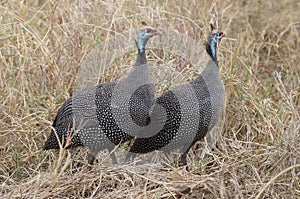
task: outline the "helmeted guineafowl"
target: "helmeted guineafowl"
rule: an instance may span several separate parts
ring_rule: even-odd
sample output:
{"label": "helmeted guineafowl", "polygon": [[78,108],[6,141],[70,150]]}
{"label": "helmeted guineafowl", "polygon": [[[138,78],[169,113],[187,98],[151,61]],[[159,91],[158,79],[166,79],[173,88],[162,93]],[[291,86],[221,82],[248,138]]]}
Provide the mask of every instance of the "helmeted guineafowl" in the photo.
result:
{"label": "helmeted guineafowl", "polygon": [[148,69],[145,51],[145,47],[149,38],[159,33],[156,29],[149,27],[143,22],[143,28],[138,31],[137,45],[138,49],[138,55],[134,66],[125,77],[116,82],[108,82],[92,87],[84,89],[67,100],[58,111],[53,123],[51,132],[43,148],[44,150],[55,149],[60,149],[60,144],[65,148],[71,148],[81,146],[89,147],[90,153],[88,159],[88,164],[93,164],[95,157],[101,149],[109,149],[113,164],[117,163],[116,157],[112,151],[116,145],[131,139],[134,137],[134,133],[140,131],[142,127],[146,125],[150,122],[149,111],[155,101],[154,95],[155,91]]}
{"label": "helmeted guineafowl", "polygon": [[180,158],[181,164],[186,165],[187,162],[186,157],[191,147],[199,140],[205,137],[208,132],[214,127],[218,120],[223,106],[225,94],[225,89],[220,77],[217,55],[217,45],[225,34],[223,32],[214,30],[213,25],[211,32],[209,32],[206,44],[206,50],[211,58],[199,76],[194,80],[188,83],[186,83],[168,91],[157,98],[153,110],[150,114],[151,122],[159,124],[164,122],[164,126],[160,131],[155,133],[151,132],[152,137],[137,138],[133,143],[127,155],[126,160],[139,153],[147,153],[156,150],[160,150],[167,153],[176,148],[182,148],[182,154]]}

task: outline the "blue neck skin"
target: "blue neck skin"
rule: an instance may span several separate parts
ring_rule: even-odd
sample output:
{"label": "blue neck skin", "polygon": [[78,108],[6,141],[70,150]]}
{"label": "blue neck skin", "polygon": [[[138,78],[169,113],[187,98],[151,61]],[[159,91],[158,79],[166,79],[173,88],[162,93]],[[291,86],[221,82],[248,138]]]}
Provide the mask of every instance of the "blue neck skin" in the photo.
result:
{"label": "blue neck skin", "polygon": [[210,45],[210,46],[212,57],[216,62],[217,60],[216,54],[216,50],[217,42],[218,42],[216,38],[217,37],[213,37],[211,42]]}
{"label": "blue neck skin", "polygon": [[219,42],[220,38],[218,36],[214,35],[213,36],[211,32],[209,35],[208,43],[207,41],[206,48],[207,52],[211,57],[213,60],[217,65],[218,67],[217,53],[216,48],[217,50],[217,43]]}
{"label": "blue neck skin", "polygon": [[147,43],[148,39],[146,38],[146,34],[145,36],[141,30],[138,35],[137,43],[138,45],[138,49],[140,54],[145,53],[145,47]]}

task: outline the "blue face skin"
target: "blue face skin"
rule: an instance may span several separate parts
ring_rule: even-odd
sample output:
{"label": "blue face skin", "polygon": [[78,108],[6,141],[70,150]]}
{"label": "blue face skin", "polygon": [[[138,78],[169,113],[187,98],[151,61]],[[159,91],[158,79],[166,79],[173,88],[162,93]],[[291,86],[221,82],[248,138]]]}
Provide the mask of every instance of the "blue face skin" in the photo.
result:
{"label": "blue face skin", "polygon": [[216,48],[217,44],[221,39],[224,35],[224,33],[220,31],[216,32],[218,33],[213,33],[213,36],[211,40],[210,47],[213,59],[214,58],[216,58]]}
{"label": "blue face skin", "polygon": [[157,31],[153,29],[149,28],[145,28],[144,30],[140,30],[138,34],[138,40],[137,40],[139,52],[142,53],[145,51],[145,47],[147,43],[147,42],[149,39],[150,38],[156,34],[157,34]]}

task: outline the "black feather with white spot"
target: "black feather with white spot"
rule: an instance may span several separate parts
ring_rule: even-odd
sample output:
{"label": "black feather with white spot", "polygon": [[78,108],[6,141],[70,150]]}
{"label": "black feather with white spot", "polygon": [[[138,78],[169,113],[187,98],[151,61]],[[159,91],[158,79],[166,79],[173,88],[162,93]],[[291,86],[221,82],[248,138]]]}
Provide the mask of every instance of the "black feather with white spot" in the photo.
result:
{"label": "black feather with white spot", "polygon": [[[181,156],[181,163],[186,165],[186,156],[192,146],[199,140],[205,137],[208,132],[214,127],[220,114],[222,105],[224,101],[225,92],[223,84],[220,78],[216,50],[217,44],[221,39],[224,33],[220,32],[210,32],[206,46],[207,53],[211,56],[211,60],[207,64],[201,74],[193,81],[175,88],[165,93],[156,100],[156,104],[153,106],[162,106],[166,112],[166,120],[163,127],[156,135],[146,138],[137,138],[132,145],[126,159],[138,153],[147,153],[156,150],[162,150],[165,152],[169,152],[176,148],[183,147],[184,150]],[[162,122],[163,119],[157,118],[157,113],[153,112],[149,115],[154,122]]]}
{"label": "black feather with white spot", "polygon": [[[116,87],[120,81],[116,82],[110,82],[89,88],[84,89],[73,96],[66,101],[59,110],[52,125],[53,128],[43,148],[44,150],[55,149],[60,149],[60,142],[64,148],[71,148],[81,146],[89,147],[90,153],[88,161],[91,165],[100,150],[107,149],[110,151],[117,145],[133,138],[133,136],[124,131],[118,124],[112,110],[113,109],[112,98]],[[146,83],[134,93],[129,102],[130,109],[129,107],[131,117],[135,124],[142,126],[146,124],[149,120],[149,110],[154,102],[154,86],[150,83]],[[140,72],[147,76],[149,74],[145,52],[145,47],[148,40],[150,38],[158,33],[156,30],[149,27],[147,27],[139,31],[138,40],[138,53],[135,65],[132,70],[134,72]],[[138,79],[140,74],[137,74],[132,77],[128,77],[133,84],[137,81],[141,82],[144,79]],[[116,159],[114,153],[111,153],[112,162],[116,163]],[[120,107],[120,113],[128,108]],[[123,99],[121,94],[121,98],[117,100],[127,100]],[[127,93],[126,89],[121,92]],[[69,136],[71,140],[67,142]]]}

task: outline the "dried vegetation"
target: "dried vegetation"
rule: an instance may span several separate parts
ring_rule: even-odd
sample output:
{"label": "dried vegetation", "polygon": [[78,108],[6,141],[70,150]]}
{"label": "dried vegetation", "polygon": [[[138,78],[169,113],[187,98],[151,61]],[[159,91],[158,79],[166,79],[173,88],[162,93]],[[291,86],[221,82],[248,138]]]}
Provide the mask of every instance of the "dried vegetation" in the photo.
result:
{"label": "dried vegetation", "polygon": [[[300,2],[296,0],[270,1],[184,1],[177,0],[131,1],[55,1],[49,0],[9,1],[0,1],[0,154],[0,198],[196,198],[300,198],[300,59]],[[211,18],[217,21],[219,28],[225,31],[227,36],[221,43],[219,50],[220,67],[227,94],[227,101],[225,123],[215,149],[209,151],[202,160],[199,154],[200,149],[195,149],[190,153],[189,160],[190,171],[170,165],[137,160],[129,164],[111,165],[108,154],[103,153],[97,165],[91,168],[86,165],[86,149],[75,149],[70,152],[62,151],[41,152],[41,148],[50,130],[50,125],[59,107],[73,92],[76,75],[87,56],[96,45],[104,41],[110,36],[131,29],[136,29],[142,20],[155,27],[175,30],[188,35],[198,41],[203,41],[209,29],[208,24]],[[100,82],[118,79],[132,64],[135,57],[133,50],[122,57],[100,76]],[[157,60],[157,56],[164,59],[171,67],[181,62],[174,57],[166,57],[158,50],[149,50],[149,61]],[[193,74],[194,67],[187,67],[184,74]],[[119,159],[123,158],[126,149],[122,148],[118,153]],[[159,92],[171,86],[164,84],[165,87],[158,87]]]}

